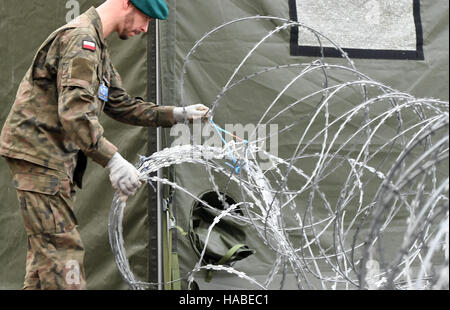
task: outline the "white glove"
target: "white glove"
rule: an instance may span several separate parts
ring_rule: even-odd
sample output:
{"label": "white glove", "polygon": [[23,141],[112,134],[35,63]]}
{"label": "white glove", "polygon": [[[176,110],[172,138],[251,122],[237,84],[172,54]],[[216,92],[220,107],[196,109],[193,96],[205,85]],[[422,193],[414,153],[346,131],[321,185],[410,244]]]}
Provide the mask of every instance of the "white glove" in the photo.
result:
{"label": "white glove", "polygon": [[186,118],[190,123],[194,120],[198,119],[202,119],[203,121],[208,120],[206,119],[210,117],[210,113],[209,108],[202,104],[195,104],[197,105],[192,105],[182,108],[184,107],[176,107],[173,112],[174,116],[175,122],[180,123],[184,122]]}
{"label": "white glove", "polygon": [[113,188],[114,188],[122,199],[134,194],[141,185],[139,178],[139,174],[136,168],[130,163],[126,160],[125,160],[117,151],[108,163],[107,167],[110,171],[109,177]]}

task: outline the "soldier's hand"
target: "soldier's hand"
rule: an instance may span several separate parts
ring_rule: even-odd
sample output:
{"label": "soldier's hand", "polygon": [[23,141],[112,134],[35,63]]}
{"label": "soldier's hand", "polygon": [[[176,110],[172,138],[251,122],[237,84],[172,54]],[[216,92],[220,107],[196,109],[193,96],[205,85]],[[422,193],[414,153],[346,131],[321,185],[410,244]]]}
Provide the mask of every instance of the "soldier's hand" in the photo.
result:
{"label": "soldier's hand", "polygon": [[137,190],[141,185],[139,178],[139,174],[136,168],[130,163],[126,160],[125,160],[117,151],[109,162],[108,161],[107,167],[110,171],[109,177],[113,187],[121,197],[126,196],[134,195]]}
{"label": "soldier's hand", "polygon": [[177,107],[173,110],[175,122],[180,123],[185,122],[185,120],[190,121],[188,122],[193,122],[193,120],[201,119],[203,121],[207,121],[210,116],[210,109],[204,105],[202,104],[194,104],[196,105],[192,105],[185,107]]}

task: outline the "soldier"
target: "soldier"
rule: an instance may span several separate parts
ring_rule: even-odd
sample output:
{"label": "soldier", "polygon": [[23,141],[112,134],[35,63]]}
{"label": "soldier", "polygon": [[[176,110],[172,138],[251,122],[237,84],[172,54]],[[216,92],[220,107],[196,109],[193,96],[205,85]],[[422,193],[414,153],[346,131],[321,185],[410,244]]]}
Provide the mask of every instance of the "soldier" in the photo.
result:
{"label": "soldier", "polygon": [[169,127],[178,122],[210,117],[208,108],[203,105],[195,105],[184,108],[158,105],[131,96],[124,90],[120,76],[112,64],[105,39],[115,31],[123,41],[147,30],[150,19],[167,19],[168,9],[164,0],[107,0],[97,8],[91,8],[75,20],[53,32],[39,48],[31,65],[19,87],[15,101],[2,130],[0,141],[0,154],[5,157],[10,168],[28,238],[28,243],[24,289],[85,289],[85,275],[83,266],[84,250],[73,209],[75,198],[75,185],[82,189],[82,178],[88,157],[109,170],[110,183],[120,196],[126,197],[134,194],[141,184],[135,167],[120,155],[117,148],[103,136],[103,130],[98,118],[102,111],[118,121],[139,126],[158,126]]}

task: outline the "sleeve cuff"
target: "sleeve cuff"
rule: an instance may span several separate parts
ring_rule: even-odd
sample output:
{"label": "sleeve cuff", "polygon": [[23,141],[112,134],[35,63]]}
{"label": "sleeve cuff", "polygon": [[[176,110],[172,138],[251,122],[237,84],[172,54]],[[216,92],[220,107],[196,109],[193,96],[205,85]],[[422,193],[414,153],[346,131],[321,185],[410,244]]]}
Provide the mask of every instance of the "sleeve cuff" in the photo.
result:
{"label": "sleeve cuff", "polygon": [[159,106],[158,109],[158,125],[164,127],[172,127],[175,123],[173,112],[173,111],[175,107],[171,106]]}
{"label": "sleeve cuff", "polygon": [[87,155],[94,161],[104,167],[106,167],[106,166],[113,156],[118,150],[119,149],[106,139],[107,138],[102,137],[99,141],[97,150],[88,154]]}

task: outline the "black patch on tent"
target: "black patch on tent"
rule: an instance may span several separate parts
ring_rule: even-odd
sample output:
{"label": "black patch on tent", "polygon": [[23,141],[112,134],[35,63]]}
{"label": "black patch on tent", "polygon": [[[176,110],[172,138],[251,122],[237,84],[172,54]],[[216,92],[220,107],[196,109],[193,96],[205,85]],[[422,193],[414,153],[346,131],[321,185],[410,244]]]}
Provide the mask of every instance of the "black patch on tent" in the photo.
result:
{"label": "black patch on tent", "polygon": [[[367,59],[390,59],[399,60],[403,59],[412,60],[424,60],[423,43],[423,34],[420,10],[420,0],[413,0],[413,10],[416,33],[416,50],[387,50],[365,49],[343,48],[350,58]],[[323,52],[323,57],[342,57],[341,52],[334,48],[328,47],[312,46],[302,46],[298,44],[299,40],[299,31],[298,27],[292,27],[291,30],[290,51],[292,56],[298,56],[321,57]],[[297,4],[297,0],[289,0],[290,20],[298,22]]]}
{"label": "black patch on tent", "polygon": [[[210,206],[219,210],[224,210],[228,207],[236,203],[235,199],[228,195],[226,195],[222,193],[220,194],[224,195],[225,201],[228,206],[224,205],[222,201],[219,198],[216,192],[214,191],[209,191],[201,195],[200,199],[204,201],[210,205]],[[241,215],[243,215],[242,211],[239,207],[235,209],[235,212]],[[202,203],[198,202],[196,204],[197,208]]]}
{"label": "black patch on tent", "polygon": [[[246,225],[230,217],[223,217],[220,222],[216,224],[211,232],[209,240],[204,257],[204,264],[213,264],[230,265],[235,262],[244,259],[256,252],[244,244],[246,239]],[[213,209],[207,207],[199,202],[195,202],[191,210],[189,233],[189,238],[193,249],[199,257],[204,247],[209,228],[213,223],[215,217],[228,208],[237,202],[231,196],[221,193],[225,199],[225,205],[219,198],[215,191],[209,191],[198,197],[212,207]],[[244,215],[243,211],[238,207],[233,212],[238,215]]]}

